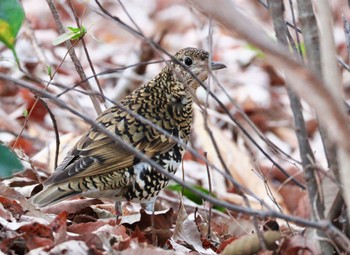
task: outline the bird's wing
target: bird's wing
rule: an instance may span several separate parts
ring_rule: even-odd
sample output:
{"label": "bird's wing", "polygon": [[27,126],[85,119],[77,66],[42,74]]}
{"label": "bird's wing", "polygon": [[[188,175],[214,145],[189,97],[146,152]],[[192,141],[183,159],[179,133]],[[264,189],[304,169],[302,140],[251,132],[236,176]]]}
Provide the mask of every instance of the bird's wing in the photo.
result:
{"label": "bird's wing", "polygon": [[[129,152],[123,144],[114,142],[103,133],[98,130],[92,129],[87,134],[80,139],[76,145],[66,157],[53,174],[45,181],[45,185],[61,183],[72,179],[86,177],[101,174],[105,174],[112,171],[122,171],[132,166],[137,160],[133,153]],[[120,136],[123,140],[142,152],[148,157],[151,158],[156,155],[170,150],[177,142],[167,138],[164,135],[153,129],[143,124],[137,132],[137,136],[131,136],[125,132],[125,128],[115,123],[122,123],[123,118],[115,118],[119,114],[105,112],[103,117],[97,120],[106,127],[112,133],[116,132],[116,128],[121,129]]]}

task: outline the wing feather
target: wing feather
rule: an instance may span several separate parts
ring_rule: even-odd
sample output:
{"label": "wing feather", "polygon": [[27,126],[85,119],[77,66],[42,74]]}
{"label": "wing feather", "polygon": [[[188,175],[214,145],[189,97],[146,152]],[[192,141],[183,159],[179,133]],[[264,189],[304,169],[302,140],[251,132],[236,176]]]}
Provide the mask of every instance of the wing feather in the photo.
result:
{"label": "wing feather", "polygon": [[[87,134],[80,139],[76,145],[70,152],[52,175],[45,181],[45,185],[56,184],[79,178],[103,174],[113,171],[124,171],[133,165],[135,158],[134,154],[128,151],[123,144],[114,142],[104,134],[92,128]],[[110,132],[120,133],[121,137],[125,142],[130,144],[150,158],[158,154],[163,153],[172,149],[177,142],[167,139],[164,135],[153,129],[144,125],[144,129],[138,129],[137,142],[133,142],[130,136],[123,134],[125,127],[117,124],[122,122],[125,118],[117,118],[123,114],[114,113],[109,108],[102,116],[97,119],[100,123],[106,126]]]}

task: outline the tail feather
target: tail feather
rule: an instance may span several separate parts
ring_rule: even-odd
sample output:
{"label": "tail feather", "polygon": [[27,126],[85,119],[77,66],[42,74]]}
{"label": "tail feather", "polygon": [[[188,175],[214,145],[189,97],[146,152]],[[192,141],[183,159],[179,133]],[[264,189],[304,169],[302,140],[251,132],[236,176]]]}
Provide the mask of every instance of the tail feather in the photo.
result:
{"label": "tail feather", "polygon": [[68,190],[60,189],[60,187],[56,185],[52,185],[48,186],[45,186],[43,190],[34,196],[30,199],[32,203],[38,207],[43,207],[57,203],[65,199],[81,193],[81,192],[76,191],[72,190]]}

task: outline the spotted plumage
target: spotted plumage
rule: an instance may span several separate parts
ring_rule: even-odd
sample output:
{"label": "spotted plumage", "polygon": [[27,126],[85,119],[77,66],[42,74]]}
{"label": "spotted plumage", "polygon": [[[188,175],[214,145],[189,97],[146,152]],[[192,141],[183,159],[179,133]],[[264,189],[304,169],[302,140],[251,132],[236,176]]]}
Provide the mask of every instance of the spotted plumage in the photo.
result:
{"label": "spotted plumage", "polygon": [[[33,203],[40,207],[49,205],[78,194],[88,197],[104,197],[117,201],[125,201],[144,202],[153,201],[159,193],[168,183],[168,178],[154,169],[146,162],[141,161],[131,153],[125,149],[123,145],[112,141],[103,133],[92,127],[78,142],[48,179],[44,183],[44,189],[32,198]],[[224,65],[216,62],[209,63],[209,56],[206,51],[193,48],[185,48],[176,53],[174,57],[184,65],[180,65],[175,61],[169,61],[158,75],[123,99],[120,103],[123,107],[137,113],[173,135],[186,144],[190,136],[192,117],[193,92],[198,88],[199,84],[192,76],[188,69],[202,81],[207,80],[209,64],[212,70],[224,68]],[[180,164],[185,151],[185,148],[157,130],[144,123],[131,114],[117,106],[113,106],[102,113],[96,120],[111,132],[121,137],[124,142],[132,145],[170,172],[175,173]]]}

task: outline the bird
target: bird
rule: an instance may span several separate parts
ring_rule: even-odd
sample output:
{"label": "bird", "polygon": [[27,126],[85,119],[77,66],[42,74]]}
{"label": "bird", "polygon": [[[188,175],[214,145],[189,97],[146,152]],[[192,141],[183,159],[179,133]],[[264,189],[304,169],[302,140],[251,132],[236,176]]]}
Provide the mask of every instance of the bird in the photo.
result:
{"label": "bird", "polygon": [[[193,115],[194,92],[200,85],[199,81],[204,82],[207,78],[210,70],[219,70],[227,67],[223,63],[210,61],[209,53],[202,49],[188,47],[178,51],[167,63],[158,75],[135,90],[119,102],[121,106],[115,105],[105,110],[95,121],[141,152],[150,159],[157,163],[167,171],[174,174],[180,165],[185,152],[184,144],[187,144],[190,135]],[[154,210],[154,202],[159,193],[167,186],[170,179],[155,169],[147,162],[138,158],[131,152],[125,149],[122,143],[115,142],[95,127],[91,127],[80,139],[50,176],[43,183],[43,190],[38,193],[31,198],[32,203],[40,208],[48,206],[77,195],[94,198],[105,198],[114,201],[117,215],[122,214],[121,207],[121,202],[128,201],[146,204],[146,209]],[[144,123],[139,119],[131,111],[143,117],[180,140],[182,144],[178,143],[158,130]]]}

